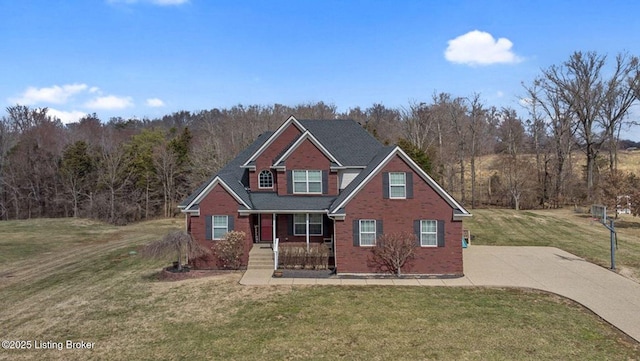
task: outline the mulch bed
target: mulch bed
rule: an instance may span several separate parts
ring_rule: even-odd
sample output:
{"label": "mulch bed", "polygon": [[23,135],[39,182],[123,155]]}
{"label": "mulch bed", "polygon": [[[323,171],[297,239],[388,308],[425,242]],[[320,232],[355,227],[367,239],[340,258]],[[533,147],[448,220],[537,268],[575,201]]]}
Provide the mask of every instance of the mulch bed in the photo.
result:
{"label": "mulch bed", "polygon": [[453,279],[463,277],[463,275],[424,275],[404,274],[399,277],[394,274],[385,273],[377,274],[355,275],[336,275],[333,270],[314,270],[292,269],[279,269],[278,271],[282,272],[282,276],[272,276],[279,278],[328,278],[351,279]]}
{"label": "mulch bed", "polygon": [[172,281],[178,281],[188,279],[192,279],[213,276],[239,272],[234,270],[190,270],[186,272],[174,272],[172,266],[165,268],[160,271],[158,275],[158,280],[171,282]]}
{"label": "mulch bed", "polygon": [[291,269],[282,269],[282,278],[329,278],[335,275],[332,270],[313,270]]}

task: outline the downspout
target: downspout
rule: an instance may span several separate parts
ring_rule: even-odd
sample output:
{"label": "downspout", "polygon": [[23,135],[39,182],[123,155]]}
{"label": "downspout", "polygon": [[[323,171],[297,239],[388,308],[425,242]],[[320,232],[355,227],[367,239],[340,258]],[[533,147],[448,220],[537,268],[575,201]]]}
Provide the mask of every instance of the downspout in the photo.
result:
{"label": "downspout", "polygon": [[337,273],[338,266],[337,263],[337,259],[336,254],[337,256],[337,249],[336,251],[337,246],[336,237],[336,222],[335,218],[331,217],[327,214],[327,215],[333,222],[333,233],[331,237],[332,239],[332,249],[334,261],[334,269],[333,273]]}
{"label": "downspout", "polygon": [[[188,235],[189,231],[189,214],[187,213],[185,213],[185,231]],[[185,252],[185,264],[187,265],[189,260],[188,256],[188,252]]]}

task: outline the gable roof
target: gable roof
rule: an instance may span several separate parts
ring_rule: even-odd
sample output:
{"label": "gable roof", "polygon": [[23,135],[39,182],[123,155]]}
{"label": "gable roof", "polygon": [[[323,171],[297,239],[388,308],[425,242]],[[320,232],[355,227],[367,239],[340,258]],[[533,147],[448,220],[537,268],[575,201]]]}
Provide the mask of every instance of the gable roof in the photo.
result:
{"label": "gable roof", "polygon": [[356,167],[363,168],[367,166],[374,155],[378,153],[384,146],[358,123],[352,120],[338,119],[333,119],[329,120],[300,120],[299,122],[332,154],[333,154],[339,163],[346,167]]}
{"label": "gable roof", "polygon": [[[264,132],[251,144],[188,197],[178,206],[184,212],[199,212],[199,202],[219,183],[241,204],[240,211],[253,213],[265,211],[324,211],[334,215],[342,214],[346,205],[394,156],[399,156],[433,189],[451,206],[455,217],[463,217],[472,215],[425,172],[398,146],[384,146],[372,136],[358,123],[348,120],[298,120],[291,115],[275,132]],[[303,133],[298,136],[279,154],[275,165],[279,164],[307,138],[322,151],[331,161],[332,167],[364,168],[338,196],[285,196],[272,192],[249,192],[246,177],[248,173],[247,167],[292,123]]]}
{"label": "gable roof", "polygon": [[375,170],[393,151],[396,148],[392,146],[383,146],[372,158],[367,167],[360,172],[339,195],[332,204],[330,209],[330,213],[336,213],[337,210],[343,208],[350,196],[356,192],[356,188],[364,182]]}
{"label": "gable roof", "polygon": [[252,150],[248,156],[240,166],[245,167],[252,165],[250,164],[255,161],[261,153],[265,150],[287,129],[289,125],[293,124],[295,126],[299,129],[301,133],[305,133],[306,129],[294,116],[290,116],[276,131],[271,133],[267,139],[257,148]]}
{"label": "gable roof", "polygon": [[[265,132],[259,136],[255,141],[241,152],[215,174],[202,184],[188,197],[178,206],[185,211],[195,210],[193,206],[198,204],[199,200],[205,196],[211,188],[207,189],[218,178],[224,182],[228,189],[227,189],[234,197],[238,197],[247,208],[251,208],[251,200],[245,186],[242,182],[245,175],[246,169],[240,167],[247,159],[251,155],[269,139],[273,132]],[[198,197],[198,202],[193,201]]]}
{"label": "gable roof", "polygon": [[455,217],[461,217],[470,216],[472,215],[424,171],[398,146],[387,146],[377,153],[369,164],[349,185],[331,205],[330,213],[336,214],[343,209],[350,200],[396,155],[405,161],[413,170],[417,174],[441,197],[451,206]]}
{"label": "gable roof", "polygon": [[295,139],[294,143],[288,147],[284,149],[283,153],[274,161],[273,166],[285,166],[282,164],[290,154],[298,148],[304,141],[308,139],[333,163],[337,164],[339,166],[343,166],[323,145],[323,144],[318,141],[308,129],[305,132]]}
{"label": "gable roof", "polygon": [[[347,167],[357,167],[364,168],[369,162],[372,156],[378,152],[383,145],[376,139],[358,123],[352,120],[344,119],[338,119],[320,120],[310,119],[298,120],[294,116],[290,116],[280,127],[270,135],[268,139],[249,156],[242,165],[244,167],[250,166],[269,145],[274,141],[291,125],[296,126],[302,134],[307,131],[336,159],[335,163]],[[278,155],[278,160],[291,146],[284,148],[282,153]],[[291,143],[293,144],[303,135],[300,135]]]}

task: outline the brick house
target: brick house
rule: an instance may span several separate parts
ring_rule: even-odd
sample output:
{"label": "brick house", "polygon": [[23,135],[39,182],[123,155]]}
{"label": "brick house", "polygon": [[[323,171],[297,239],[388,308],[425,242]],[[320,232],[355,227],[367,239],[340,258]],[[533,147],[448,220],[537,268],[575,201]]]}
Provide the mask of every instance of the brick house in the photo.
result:
{"label": "brick house", "polygon": [[[371,261],[371,250],[380,234],[404,231],[414,233],[417,239],[416,257],[402,269],[404,273],[427,275],[462,275],[462,219],[471,215],[397,146],[386,146],[380,143],[356,122],[348,120],[298,120],[292,116],[275,131],[262,134],[249,146],[178,206],[186,216],[186,228],[198,242],[210,246],[230,229],[247,233],[243,265],[247,264],[249,251],[255,242],[272,242],[277,238],[281,244],[287,242],[326,243],[332,251],[335,269],[338,274],[364,274],[382,272]],[[198,260],[200,267],[216,267],[216,257]]]}

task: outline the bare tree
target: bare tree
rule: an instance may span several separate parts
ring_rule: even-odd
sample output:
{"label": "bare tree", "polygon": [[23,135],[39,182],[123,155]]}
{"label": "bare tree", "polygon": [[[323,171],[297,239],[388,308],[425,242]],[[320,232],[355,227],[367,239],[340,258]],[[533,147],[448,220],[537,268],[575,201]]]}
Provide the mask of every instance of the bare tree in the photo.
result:
{"label": "bare tree", "polygon": [[567,173],[572,171],[567,165],[575,144],[574,136],[577,128],[577,124],[573,119],[571,114],[570,105],[563,100],[556,88],[554,84],[548,82],[543,78],[539,78],[529,87],[524,86],[529,96],[528,105],[529,111],[535,122],[543,122],[545,126],[549,130],[551,141],[549,145],[550,151],[553,155],[553,159],[549,160],[553,163],[553,187],[551,195],[551,199],[555,205],[562,203],[566,192],[566,181]]}
{"label": "bare tree", "polygon": [[298,105],[293,108],[293,114],[296,118],[301,119],[334,119],[337,114],[337,106],[333,104],[326,104],[322,101],[316,103],[308,102],[310,103],[302,104]]}
{"label": "bare tree", "polygon": [[589,200],[594,201],[594,177],[597,158],[603,144],[614,131],[627,113],[630,106],[636,98],[638,79],[638,70],[640,66],[637,58],[620,55],[616,58],[616,64],[612,75],[606,80],[603,74],[603,70],[606,64],[606,56],[591,52],[574,52],[562,66],[553,66],[543,71],[543,75],[539,80],[542,87],[557,95],[558,99],[567,106],[576,125],[581,145],[587,157],[587,192]]}
{"label": "bare tree", "polygon": [[466,187],[465,176],[466,170],[465,161],[467,156],[468,146],[467,141],[469,129],[467,113],[467,109],[462,98],[457,98],[446,105],[447,113],[447,119],[448,125],[452,131],[455,138],[454,144],[456,144],[455,154],[456,154],[458,165],[459,178],[460,200],[462,204],[466,204]]}
{"label": "bare tree", "polygon": [[393,143],[401,136],[399,132],[398,133],[401,116],[400,112],[396,109],[386,107],[380,103],[376,103],[365,110],[366,120],[364,127],[375,137],[385,144]]}
{"label": "bare tree", "polygon": [[530,165],[528,161],[522,157],[522,153],[524,153],[525,135],[524,127],[521,120],[516,115],[515,110],[507,108],[503,108],[502,112],[502,121],[498,129],[499,145],[499,150],[502,154],[501,161],[504,176],[507,181],[506,185],[512,199],[514,208],[519,211],[521,205],[521,199],[528,183],[530,182]]}
{"label": "bare tree", "polygon": [[130,183],[131,171],[127,168],[126,150],[121,146],[117,146],[110,149],[103,149],[99,165],[100,172],[98,175],[98,182],[107,189],[109,202],[108,211],[108,220],[112,223],[116,223],[116,202],[126,188]]}
{"label": "bare tree", "polygon": [[63,153],[60,170],[62,177],[62,181],[69,193],[71,197],[73,209],[73,217],[78,217],[79,213],[79,207],[81,198],[88,193],[87,190],[90,186],[89,182],[95,166],[94,159],[90,154],[88,145],[83,141],[77,141],[67,147]]}
{"label": "bare tree", "polygon": [[636,101],[638,96],[637,91],[640,87],[640,66],[638,57],[624,53],[617,55],[613,74],[606,83],[604,98],[602,106],[602,115],[598,120],[604,131],[609,151],[609,169],[612,176],[617,169],[617,152],[619,136],[620,132],[624,125],[626,117],[631,106]]}
{"label": "bare tree", "polygon": [[471,181],[471,208],[475,208],[476,204],[477,193],[476,189],[477,181],[476,161],[478,156],[483,154],[483,147],[490,136],[491,123],[490,119],[495,112],[495,109],[487,109],[482,102],[479,93],[475,93],[469,101],[468,126],[468,149],[470,161]]}
{"label": "bare tree", "polygon": [[436,117],[435,117],[433,107],[423,102],[419,103],[413,103],[409,105],[409,109],[404,111],[402,117],[403,137],[415,146],[423,151],[427,151],[437,140],[436,134],[437,130]]}
{"label": "bare tree", "polygon": [[402,267],[415,256],[415,249],[417,246],[417,240],[415,235],[405,232],[400,233],[384,234],[376,240],[376,246],[372,248],[373,257],[373,261],[383,269],[400,276]]}
{"label": "bare tree", "polygon": [[156,147],[154,152],[153,163],[163,189],[164,216],[169,217],[173,216],[175,208],[174,202],[175,196],[176,186],[175,182],[177,173],[179,172],[177,155],[164,144]]}

